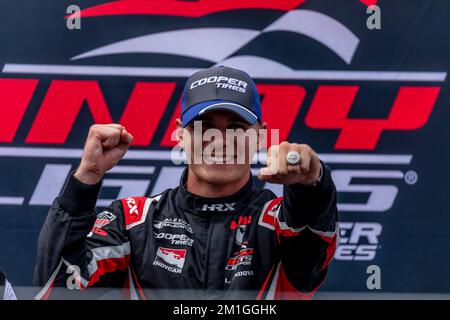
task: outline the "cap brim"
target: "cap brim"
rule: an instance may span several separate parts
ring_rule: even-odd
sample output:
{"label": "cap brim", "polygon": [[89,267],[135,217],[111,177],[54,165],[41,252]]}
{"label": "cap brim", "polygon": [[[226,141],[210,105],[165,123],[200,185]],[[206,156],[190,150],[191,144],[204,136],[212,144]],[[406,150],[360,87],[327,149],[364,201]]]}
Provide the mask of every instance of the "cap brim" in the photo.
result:
{"label": "cap brim", "polygon": [[216,110],[223,110],[230,111],[240,116],[243,120],[252,125],[256,123],[258,118],[255,114],[246,108],[241,105],[229,101],[223,100],[217,100],[213,101],[207,101],[199,103],[189,108],[182,116],[182,121],[184,128],[186,126],[204,113]]}

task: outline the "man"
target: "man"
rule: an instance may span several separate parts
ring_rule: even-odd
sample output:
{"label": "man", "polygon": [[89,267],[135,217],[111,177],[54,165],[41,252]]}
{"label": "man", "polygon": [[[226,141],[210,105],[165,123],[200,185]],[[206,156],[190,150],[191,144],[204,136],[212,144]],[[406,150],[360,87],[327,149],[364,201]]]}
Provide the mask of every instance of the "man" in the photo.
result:
{"label": "man", "polygon": [[6,278],[6,277],[2,271],[0,269],[0,298],[4,300],[17,300],[16,296],[13,289],[11,285]]}
{"label": "man", "polygon": [[[125,287],[130,298],[176,298],[179,292],[189,293],[183,297],[196,298],[309,299],[324,280],[328,265],[335,251],[337,224],[336,191],[329,170],[309,146],[285,142],[269,148],[268,167],[262,169],[258,176],[260,180],[284,185],[284,197],[277,197],[270,190],[256,188],[250,171],[251,157],[256,149],[255,144],[246,139],[238,146],[235,139],[226,139],[221,135],[228,130],[254,131],[268,128],[261,120],[260,100],[255,84],[248,74],[240,70],[219,66],[199,71],[189,78],[183,92],[181,119],[176,120],[178,145],[184,148],[189,164],[183,174],[179,186],[152,197],[133,197],[116,201],[96,216],[94,208],[104,174],[115,166],[125,154],[133,138],[120,124],[94,125],[90,129],[79,167],[69,179],[62,194],[54,201],[39,237],[35,283],[45,286],[36,298],[48,298],[54,286],[77,286],[89,293],[89,287]],[[220,133],[212,140],[201,140],[195,132],[198,123],[202,134],[210,130]],[[210,146],[224,144],[227,149],[237,147],[236,156]],[[263,145],[261,133],[257,141],[258,148]],[[199,153],[201,162],[193,161]]]}

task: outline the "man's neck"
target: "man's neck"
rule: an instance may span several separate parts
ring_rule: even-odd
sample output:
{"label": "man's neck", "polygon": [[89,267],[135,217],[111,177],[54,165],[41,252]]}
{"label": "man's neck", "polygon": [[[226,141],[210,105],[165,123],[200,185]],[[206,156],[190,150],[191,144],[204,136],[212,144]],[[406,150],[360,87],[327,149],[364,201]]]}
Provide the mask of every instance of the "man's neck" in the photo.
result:
{"label": "man's neck", "polygon": [[240,179],[232,183],[219,185],[217,184],[212,184],[200,179],[194,174],[190,168],[188,168],[188,176],[187,180],[186,185],[187,190],[192,193],[199,196],[211,198],[217,198],[229,196],[237,192],[243,188],[249,179],[249,175],[245,175]]}

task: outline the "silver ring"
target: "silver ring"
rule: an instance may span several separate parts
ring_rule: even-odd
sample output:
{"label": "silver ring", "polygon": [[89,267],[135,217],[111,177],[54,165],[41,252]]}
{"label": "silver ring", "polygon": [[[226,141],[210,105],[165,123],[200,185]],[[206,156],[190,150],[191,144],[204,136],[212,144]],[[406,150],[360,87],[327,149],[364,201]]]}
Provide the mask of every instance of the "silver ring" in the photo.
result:
{"label": "silver ring", "polygon": [[286,159],[287,163],[291,165],[295,165],[299,164],[301,159],[300,154],[296,151],[289,151],[286,155]]}

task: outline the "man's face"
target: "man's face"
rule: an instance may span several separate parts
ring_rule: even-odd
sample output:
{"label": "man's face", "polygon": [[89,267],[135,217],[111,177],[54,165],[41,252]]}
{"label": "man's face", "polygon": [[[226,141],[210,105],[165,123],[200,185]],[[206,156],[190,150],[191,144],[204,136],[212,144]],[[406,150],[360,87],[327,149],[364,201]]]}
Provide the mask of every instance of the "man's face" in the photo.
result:
{"label": "man's face", "polygon": [[[232,183],[240,180],[243,176],[247,177],[253,155],[257,149],[259,139],[258,130],[267,127],[264,123],[261,127],[259,124],[251,125],[235,114],[228,111],[211,111],[204,114],[194,122],[185,127],[183,138],[183,144],[191,171],[200,179],[209,183],[218,185]],[[182,123],[178,122],[178,128],[180,129]]]}

